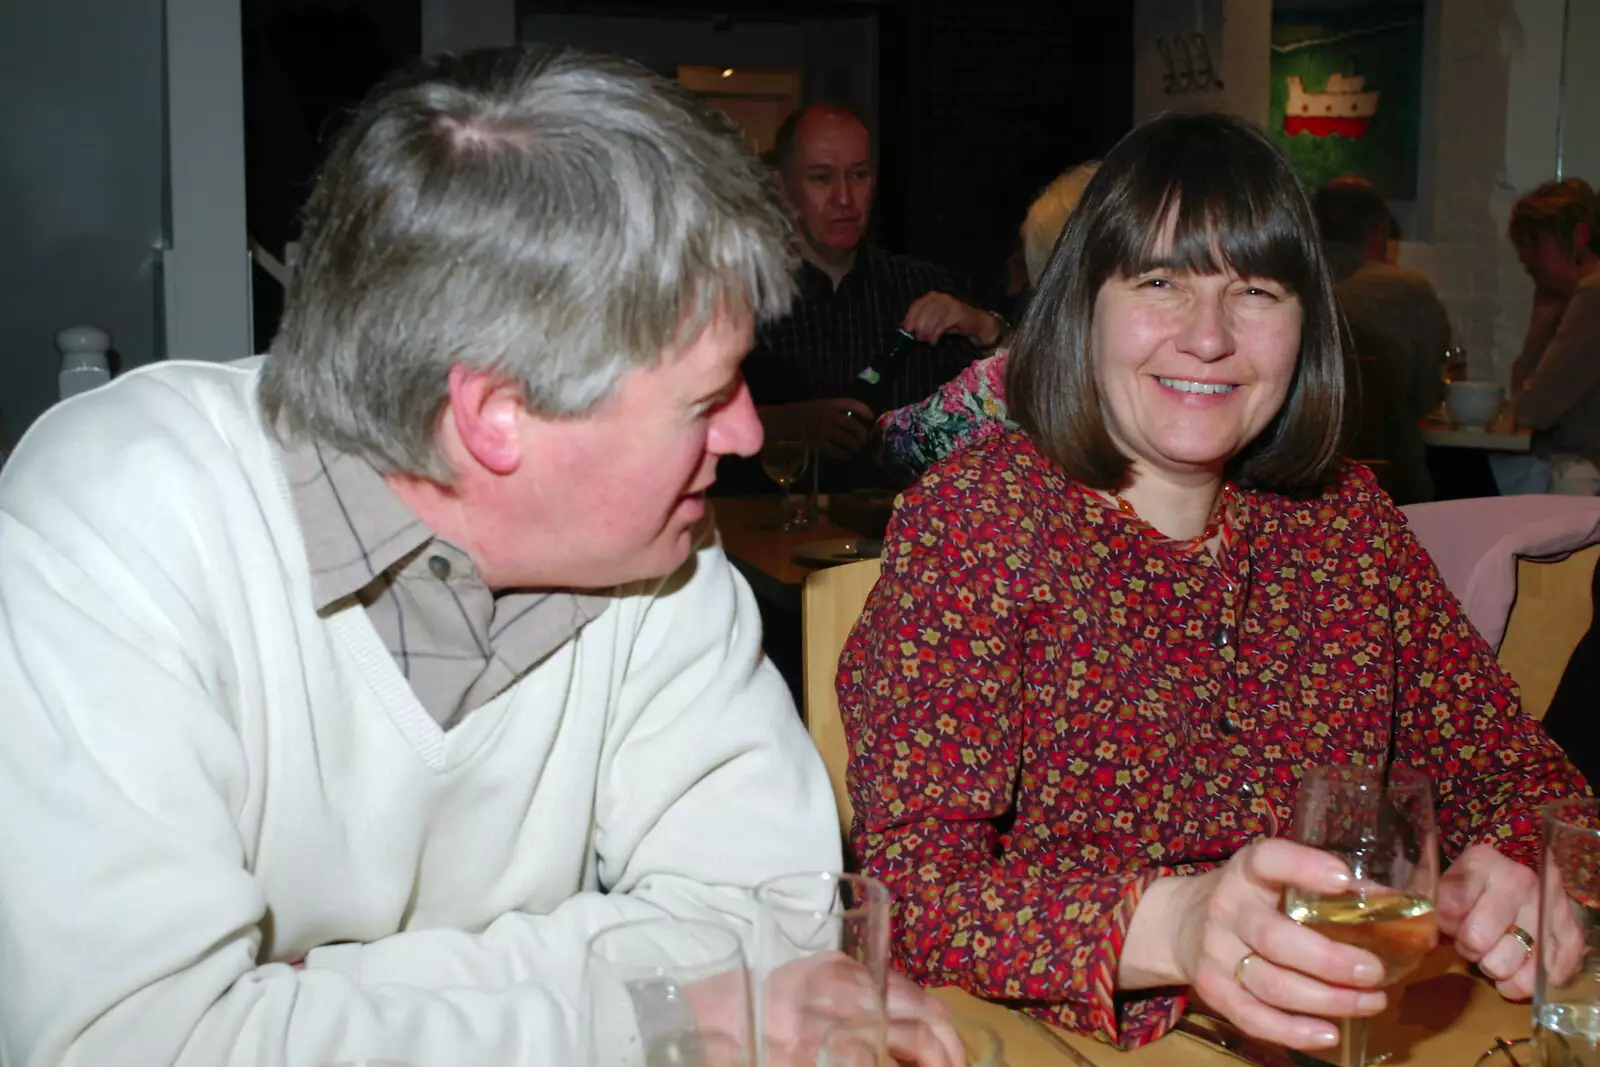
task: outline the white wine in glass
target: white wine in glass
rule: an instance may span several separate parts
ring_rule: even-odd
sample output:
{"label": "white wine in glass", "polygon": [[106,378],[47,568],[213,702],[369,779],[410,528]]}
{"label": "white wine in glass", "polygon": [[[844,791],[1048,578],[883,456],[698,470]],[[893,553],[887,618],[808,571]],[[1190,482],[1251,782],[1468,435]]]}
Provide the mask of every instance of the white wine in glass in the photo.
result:
{"label": "white wine in glass", "polygon": [[783,489],[783,518],[778,528],[787,532],[803,530],[810,526],[809,518],[798,514],[794,506],[792,486],[806,468],[809,454],[807,444],[797,441],[780,440],[767,443],[761,450],[760,459],[764,472]]}
{"label": "white wine in glass", "polygon": [[[1402,981],[1439,942],[1434,904],[1438,875],[1437,836],[1430,779],[1406,767],[1394,767],[1386,777],[1380,768],[1352,765],[1311,767],[1304,775],[1297,798],[1293,840],[1339,855],[1349,867],[1354,881],[1352,890],[1338,894],[1316,894],[1290,887],[1283,896],[1286,915],[1330,938],[1374,953],[1384,965],[1384,986]],[[1350,1018],[1342,1022],[1341,1061],[1344,1067],[1365,1067],[1366,1019]]]}

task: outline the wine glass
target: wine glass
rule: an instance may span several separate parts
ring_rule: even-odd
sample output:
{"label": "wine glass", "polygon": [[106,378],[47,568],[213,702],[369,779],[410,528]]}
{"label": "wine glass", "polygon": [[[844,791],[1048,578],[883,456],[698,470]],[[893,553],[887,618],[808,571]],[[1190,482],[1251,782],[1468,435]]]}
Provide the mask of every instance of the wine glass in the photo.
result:
{"label": "wine glass", "polygon": [[785,532],[793,532],[808,529],[811,524],[809,515],[797,510],[794,503],[793,485],[806,468],[810,451],[804,442],[788,440],[769,441],[761,450],[760,459],[764,472],[783,489],[783,516],[777,528]]}
{"label": "wine glass", "polygon": [[1600,800],[1575,798],[1545,805],[1537,953],[1537,981],[1534,999],[1534,1042],[1543,1063],[1551,1065],[1576,1065],[1600,1063],[1600,929]]}
{"label": "wine glass", "polygon": [[749,1067],[753,1063],[752,1020],[749,975],[740,941],[733,929],[710,921],[667,918],[632,921],[603,929],[588,941],[582,993],[581,1061],[589,1067],[663,1067],[683,1063],[715,1067]]}
{"label": "wine glass", "polygon": [[[1438,943],[1434,904],[1439,866],[1431,780],[1411,769],[1397,766],[1385,777],[1380,768],[1345,764],[1309,768],[1302,780],[1296,805],[1292,839],[1337,855],[1350,867],[1353,888],[1340,894],[1317,894],[1291,887],[1283,895],[1287,916],[1336,941],[1360,947],[1378,956],[1384,968],[1384,986],[1404,979]],[[1351,1017],[1342,1022],[1341,1059],[1342,1067],[1365,1067],[1366,1019]]]}

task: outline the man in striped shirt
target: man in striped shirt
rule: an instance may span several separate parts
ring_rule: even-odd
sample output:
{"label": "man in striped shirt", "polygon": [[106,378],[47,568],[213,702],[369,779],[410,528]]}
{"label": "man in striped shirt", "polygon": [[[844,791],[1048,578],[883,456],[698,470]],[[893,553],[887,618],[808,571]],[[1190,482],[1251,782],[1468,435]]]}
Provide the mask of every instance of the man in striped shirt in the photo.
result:
{"label": "man in striped shirt", "polygon": [[998,316],[958,299],[952,278],[933,265],[863,244],[876,190],[871,136],[858,116],[835,106],[813,105],[791,114],[777,133],[775,152],[781,185],[794,214],[800,240],[799,298],[788,316],[762,329],[745,369],[769,441],[800,440],[835,462],[824,466],[823,479],[831,489],[875,481],[870,465],[861,455],[876,413],[867,403],[859,373],[882,360],[899,338],[899,328],[916,336],[876,399],[896,407],[925,397],[998,341],[1005,324]]}

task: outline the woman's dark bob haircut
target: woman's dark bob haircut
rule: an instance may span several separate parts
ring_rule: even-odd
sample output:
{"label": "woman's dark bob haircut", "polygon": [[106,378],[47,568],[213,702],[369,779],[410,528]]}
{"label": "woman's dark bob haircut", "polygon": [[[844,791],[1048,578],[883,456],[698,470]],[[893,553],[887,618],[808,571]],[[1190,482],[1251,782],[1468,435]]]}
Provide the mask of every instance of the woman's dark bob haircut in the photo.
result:
{"label": "woman's dark bob haircut", "polygon": [[1089,349],[1096,298],[1105,281],[1158,269],[1216,273],[1230,267],[1242,277],[1274,280],[1297,294],[1303,309],[1301,347],[1285,404],[1260,435],[1229,461],[1225,476],[1245,487],[1301,494],[1325,484],[1336,464],[1346,395],[1340,320],[1312,209],[1300,180],[1282,155],[1254,125],[1227,115],[1167,113],[1138,125],[1107,155],[1070,218],[1016,333],[1008,363],[1007,402],[1012,414],[1043,451],[1076,480],[1094,489],[1123,488],[1132,460],[1115,445],[1106,426]]}

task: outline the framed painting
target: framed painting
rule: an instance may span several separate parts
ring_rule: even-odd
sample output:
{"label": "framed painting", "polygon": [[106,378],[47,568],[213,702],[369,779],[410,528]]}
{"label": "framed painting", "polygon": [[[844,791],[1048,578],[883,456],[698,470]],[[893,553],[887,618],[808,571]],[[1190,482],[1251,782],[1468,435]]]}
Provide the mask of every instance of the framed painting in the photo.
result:
{"label": "framed painting", "polygon": [[1268,131],[1312,189],[1338,175],[1355,174],[1370,180],[1388,199],[1409,200],[1416,197],[1421,108],[1424,0],[1274,0]]}

